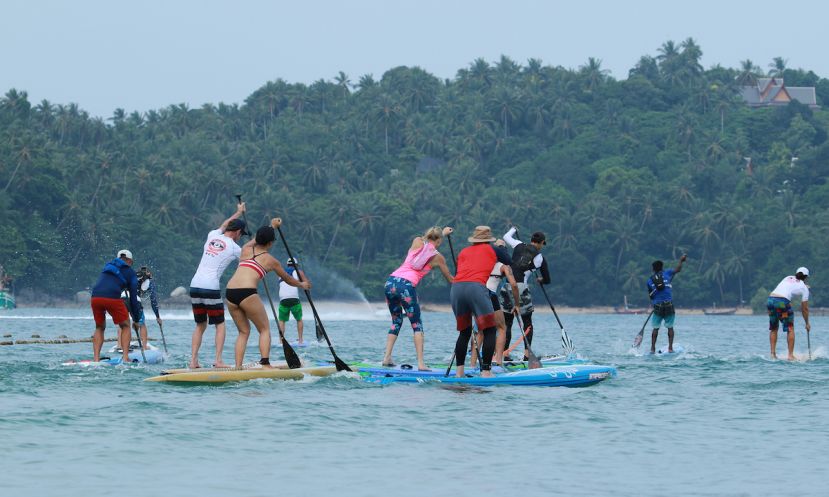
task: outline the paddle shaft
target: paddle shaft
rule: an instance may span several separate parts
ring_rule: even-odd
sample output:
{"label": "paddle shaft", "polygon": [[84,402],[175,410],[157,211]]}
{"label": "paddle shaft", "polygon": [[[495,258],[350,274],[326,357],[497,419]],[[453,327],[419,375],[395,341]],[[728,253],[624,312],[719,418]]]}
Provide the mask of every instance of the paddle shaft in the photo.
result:
{"label": "paddle shaft", "polygon": [[163,330],[163,328],[162,324],[159,323],[160,332],[161,336],[165,354],[169,353],[168,352],[166,341]]}
{"label": "paddle shaft", "polygon": [[[286,361],[290,369],[300,368],[302,366],[299,357],[287,341],[282,330],[278,324],[278,315],[274,307],[266,280],[263,276],[262,281],[277,327]],[[245,222],[245,231],[247,231],[247,223],[246,214],[244,211],[242,215]],[[242,204],[241,195],[237,193],[236,197],[239,204]]]}
{"label": "paddle shaft", "polygon": [[[312,311],[316,323],[326,341],[334,360],[337,371],[352,371],[348,365],[338,357],[325,330],[314,303],[308,290],[303,289]],[[280,238],[289,257],[293,259],[293,256],[287,243],[283,233],[281,227],[277,227]],[[300,277],[300,281],[302,281],[300,272],[298,270],[296,274]]]}
{"label": "paddle shaft", "polygon": [[[572,341],[567,334],[550,298],[546,291],[544,284],[539,281],[539,285],[554,315],[561,330],[562,338],[562,342],[565,349],[565,354],[568,355],[572,353],[574,349],[572,345]],[[537,272],[533,269],[533,274],[535,277],[536,281],[538,281]]]}
{"label": "paddle shaft", "polygon": [[[140,333],[140,326],[136,329],[135,330],[137,339],[141,353],[142,358],[144,363],[146,363],[147,362],[144,350],[143,344],[141,340]],[[127,348],[127,353],[129,353],[129,342]]]}
{"label": "paddle shaft", "polygon": [[809,360],[812,360],[811,348],[810,341],[810,333],[807,329],[807,344],[808,348]]}
{"label": "paddle shaft", "polygon": [[[527,335],[528,333],[526,329],[522,332],[522,336],[527,354],[528,365],[528,369],[536,369],[541,367],[541,363],[532,351],[529,342]],[[524,329],[523,322],[521,318],[519,313],[516,317],[522,329]]]}
{"label": "paddle shaft", "polygon": [[[136,336],[143,361],[145,363],[147,362],[143,346],[140,335],[140,325],[135,327]],[[129,354],[129,339],[127,345],[127,351],[121,351]],[[128,309],[131,306],[127,305]],[[134,324],[138,324],[135,321]]]}
{"label": "paddle shaft", "polygon": [[644,331],[646,326],[654,312],[653,308],[646,318],[641,329],[637,335],[634,340],[634,347],[637,348],[641,345],[643,338]]}
{"label": "paddle shaft", "polygon": [[[300,368],[302,366],[299,357],[287,341],[282,330],[277,323],[277,327],[282,345],[287,364],[292,369]],[[271,297],[267,283],[263,277],[262,281],[275,321],[278,321],[278,316]]]}

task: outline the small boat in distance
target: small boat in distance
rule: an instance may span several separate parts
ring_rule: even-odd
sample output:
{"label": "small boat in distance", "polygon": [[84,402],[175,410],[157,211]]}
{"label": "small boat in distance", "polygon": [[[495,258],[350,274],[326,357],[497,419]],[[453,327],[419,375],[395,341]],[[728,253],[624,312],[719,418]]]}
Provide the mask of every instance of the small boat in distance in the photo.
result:
{"label": "small boat in distance", "polygon": [[715,303],[714,303],[712,308],[708,309],[703,309],[704,315],[731,315],[736,314],[737,308],[718,308]]}
{"label": "small boat in distance", "polygon": [[631,308],[629,307],[626,295],[624,297],[624,308],[614,307],[614,313],[619,314],[641,314],[646,312],[647,310],[643,308]]}

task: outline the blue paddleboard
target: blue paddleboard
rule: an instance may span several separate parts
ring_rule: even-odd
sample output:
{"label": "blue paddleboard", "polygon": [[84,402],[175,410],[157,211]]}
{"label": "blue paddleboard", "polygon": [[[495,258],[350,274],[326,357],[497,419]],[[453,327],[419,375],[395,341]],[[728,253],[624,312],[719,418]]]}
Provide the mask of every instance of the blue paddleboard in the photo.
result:
{"label": "blue paddleboard", "polygon": [[580,387],[592,385],[616,375],[616,369],[610,366],[605,366],[589,364],[576,364],[572,365],[553,366],[530,370],[526,370],[498,373],[491,377],[480,377],[478,372],[470,373],[461,379],[454,376],[445,377],[442,372],[421,372],[414,370],[405,375],[386,375],[362,373],[365,381],[379,384],[402,383],[433,383],[478,386],[483,387],[500,385],[519,386],[553,386]]}

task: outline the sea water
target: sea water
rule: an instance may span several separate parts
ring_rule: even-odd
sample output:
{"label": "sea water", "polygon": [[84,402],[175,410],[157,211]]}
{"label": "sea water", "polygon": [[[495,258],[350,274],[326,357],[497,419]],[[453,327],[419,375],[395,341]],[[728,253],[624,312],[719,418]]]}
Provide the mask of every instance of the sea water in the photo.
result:
{"label": "sea water", "polygon": [[[648,326],[642,351],[631,350],[631,343],[646,317],[634,315],[564,315],[560,316],[581,357],[618,367],[618,377],[587,388],[496,387],[459,390],[433,385],[372,385],[347,374],[297,381],[260,380],[217,386],[185,386],[141,381],[167,368],[186,366],[193,327],[186,310],[161,313],[170,354],[167,364],[86,368],[61,366],[62,361],[91,357],[91,343],[0,346],[0,445],[3,455],[0,496],[110,494],[129,496],[434,496],[465,495],[682,496],[827,495],[826,467],[829,462],[829,366],[826,318],[814,317],[811,337],[812,361],[769,361],[767,323],[765,316],[677,316],[676,339],[686,352],[670,359],[642,353],[651,341]],[[381,361],[387,328],[381,313],[351,314],[322,313],[337,355],[344,360]],[[20,309],[0,314],[0,335],[83,338],[90,336],[93,325],[86,309]],[[454,345],[453,317],[446,313],[424,313],[427,362],[448,362]],[[560,330],[552,314],[536,315],[536,354],[560,353]],[[410,330],[406,324],[395,348],[394,361],[416,364]],[[316,344],[297,351],[310,360],[331,358],[327,346]],[[206,334],[201,359],[209,364],[213,351],[212,327]],[[807,356],[806,336],[798,319],[796,353]],[[236,330],[230,323],[224,359],[231,362]],[[246,361],[258,360],[255,330],[248,346]],[[306,321],[305,339],[314,339],[313,321]],[[160,340],[158,326],[151,320],[150,336]],[[281,349],[274,340],[273,360],[282,359]],[[781,335],[778,354],[785,358],[785,337]],[[295,324],[290,322],[287,338],[295,340]],[[659,337],[660,347],[668,340],[664,328]],[[114,337],[114,327],[109,322],[106,336]]]}

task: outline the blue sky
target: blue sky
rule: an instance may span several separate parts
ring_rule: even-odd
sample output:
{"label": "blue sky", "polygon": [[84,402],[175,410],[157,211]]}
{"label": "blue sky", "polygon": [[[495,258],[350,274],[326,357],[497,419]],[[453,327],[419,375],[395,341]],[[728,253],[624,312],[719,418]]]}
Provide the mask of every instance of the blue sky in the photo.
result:
{"label": "blue sky", "polygon": [[718,63],[732,68],[748,57],[765,70],[775,55],[786,58],[790,67],[811,69],[824,78],[829,76],[829,59],[824,52],[829,43],[829,31],[822,26],[829,12],[829,3],[801,1],[793,11],[780,1],[584,1],[478,0],[356,1],[166,0],[116,1],[4,0],[0,20],[0,93],[12,88],[27,91],[32,102],[48,99],[54,104],[75,102],[93,115],[109,117],[115,108],[144,111],[182,102],[196,108],[203,103],[238,103],[268,80],[310,83],[320,78],[331,79],[342,69],[355,83],[361,75],[371,73],[378,79],[386,70],[399,65],[417,65],[442,78],[451,78],[478,57],[495,62],[502,53],[521,63],[534,56],[547,64],[575,68],[596,56],[615,78],[624,78],[641,55],[655,55],[662,42],[693,37],[702,48],[705,68]]}

